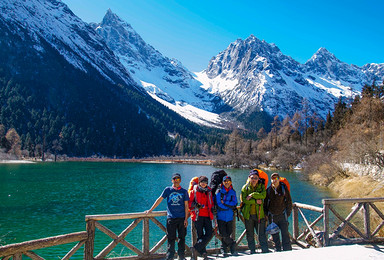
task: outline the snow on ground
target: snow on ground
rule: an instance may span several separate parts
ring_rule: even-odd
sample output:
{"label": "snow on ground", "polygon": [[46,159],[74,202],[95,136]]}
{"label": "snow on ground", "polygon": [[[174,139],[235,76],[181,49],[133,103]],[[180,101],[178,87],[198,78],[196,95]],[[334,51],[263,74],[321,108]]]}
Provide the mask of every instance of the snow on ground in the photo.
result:
{"label": "snow on ground", "polygon": [[[344,245],[342,246],[335,246],[320,248],[300,249],[291,251],[283,252],[276,252],[265,254],[257,254],[253,255],[241,254],[236,257],[230,257],[224,259],[228,260],[252,260],[256,259],[271,260],[283,259],[284,260],[299,260],[303,259],[310,260],[384,260],[384,245]],[[210,256],[210,258],[214,258],[216,256]]]}
{"label": "snow on ground", "polygon": [[191,105],[180,102],[176,102],[175,105],[168,102],[151,93],[148,93],[150,96],[165,106],[179,114],[191,121],[201,125],[204,125],[209,127],[213,127],[224,128],[222,124],[225,120],[215,113],[210,112],[197,108]]}
{"label": "snow on ground", "polygon": [[14,164],[29,163],[33,163],[35,162],[24,160],[0,160],[0,164],[5,163]]}

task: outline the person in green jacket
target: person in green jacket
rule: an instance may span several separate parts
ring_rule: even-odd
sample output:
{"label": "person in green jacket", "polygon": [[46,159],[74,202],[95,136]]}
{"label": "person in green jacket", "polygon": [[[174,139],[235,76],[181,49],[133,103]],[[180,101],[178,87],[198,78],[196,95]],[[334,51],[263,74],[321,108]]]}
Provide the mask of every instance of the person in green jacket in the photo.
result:
{"label": "person in green jacket", "polygon": [[245,220],[246,236],[249,248],[252,254],[256,253],[256,249],[254,235],[254,231],[256,230],[261,248],[263,253],[269,253],[266,234],[265,229],[265,218],[263,206],[263,201],[266,196],[266,189],[264,183],[260,180],[259,175],[257,170],[250,171],[247,183],[243,186],[241,191],[242,211],[243,216]]}

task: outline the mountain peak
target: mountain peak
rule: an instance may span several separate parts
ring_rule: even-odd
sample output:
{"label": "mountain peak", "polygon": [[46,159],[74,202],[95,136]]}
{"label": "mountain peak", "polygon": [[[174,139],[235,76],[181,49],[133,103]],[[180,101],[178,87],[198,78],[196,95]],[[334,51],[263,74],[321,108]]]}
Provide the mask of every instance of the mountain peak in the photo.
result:
{"label": "mountain peak", "polygon": [[101,25],[106,24],[110,24],[125,23],[119,16],[114,13],[113,13],[111,9],[108,9],[101,23]]}
{"label": "mountain peak", "polygon": [[337,59],[335,55],[327,50],[326,48],[322,47],[320,48],[319,48],[317,52],[307,61],[307,63],[312,61],[313,62],[319,62],[323,63],[325,61],[329,61],[342,62],[338,59]]}

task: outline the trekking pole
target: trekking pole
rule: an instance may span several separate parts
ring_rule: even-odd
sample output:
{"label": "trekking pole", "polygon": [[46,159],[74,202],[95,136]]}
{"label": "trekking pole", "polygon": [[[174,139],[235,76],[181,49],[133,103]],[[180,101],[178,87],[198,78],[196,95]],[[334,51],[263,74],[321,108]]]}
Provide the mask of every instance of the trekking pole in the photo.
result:
{"label": "trekking pole", "polygon": [[216,228],[213,230],[217,230],[214,232],[215,240],[215,244],[216,258],[218,258],[218,249],[217,251],[218,245],[217,232],[218,232],[217,229],[218,229],[218,225],[216,215],[214,218],[215,226],[214,228]]}
{"label": "trekking pole", "polygon": [[261,220],[260,216],[261,212],[261,205],[259,204],[258,219],[258,237],[257,235],[258,239],[258,243],[260,248],[261,248],[260,239],[260,230]]}

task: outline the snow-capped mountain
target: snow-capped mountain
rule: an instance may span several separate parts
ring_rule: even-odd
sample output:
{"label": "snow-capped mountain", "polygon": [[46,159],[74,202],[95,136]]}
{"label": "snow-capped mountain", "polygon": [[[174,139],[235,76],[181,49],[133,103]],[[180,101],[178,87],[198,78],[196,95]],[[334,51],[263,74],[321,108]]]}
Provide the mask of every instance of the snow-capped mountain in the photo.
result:
{"label": "snow-capped mountain", "polygon": [[[340,96],[351,98],[355,95],[359,94],[364,84],[371,84],[374,80],[381,83],[384,77],[384,64],[367,64],[362,67],[347,64],[339,60],[324,48],[320,48],[305,64],[301,64],[281,52],[277,46],[258,39],[252,35],[244,40],[237,40],[210,61],[207,69],[198,73],[192,73],[177,60],[167,58],[143,40],[127,22],[123,21],[109,10],[100,24],[87,24],[72,13],[66,5],[59,0],[0,0],[0,25],[19,37],[32,42],[34,52],[40,53],[42,58],[47,52],[47,47],[52,48],[73,67],[91,75],[94,70],[112,84],[130,88],[149,94],[152,98],[190,120],[200,124],[212,126],[222,126],[223,120],[222,112],[231,111],[234,116],[244,113],[260,110],[267,112],[272,116],[277,115],[284,117],[302,109],[303,103],[307,104],[310,110],[325,118],[328,111],[332,111],[335,103]],[[16,68],[12,68],[16,74],[21,72]]]}
{"label": "snow-capped mountain", "polygon": [[310,110],[325,118],[328,111],[332,111],[335,103],[340,96],[350,98],[360,93],[364,84],[372,84],[374,77],[378,80],[383,80],[384,76],[383,70],[384,64],[367,64],[361,68],[354,65],[349,65],[339,60],[331,53],[324,48],[320,48],[305,64],[300,64],[290,57],[283,54],[276,45],[261,41],[252,35],[244,40],[239,39],[230,45],[227,49],[220,53],[209,62],[208,68],[197,74],[197,79],[203,83],[203,87],[211,93],[218,95],[228,104],[234,107],[236,111],[243,112],[252,111],[256,108],[268,112],[271,116],[278,115],[282,117],[294,114],[297,110],[301,110],[304,102],[308,105]]}
{"label": "snow-capped mountain", "polygon": [[136,83],[143,87],[149,95],[158,101],[187,118],[197,123],[206,125],[219,124],[221,120],[218,114],[224,110],[226,106],[218,96],[211,94],[201,87],[201,83],[195,79],[193,74],[178,61],[174,59],[170,59],[164,56],[158,51],[144,41],[128,23],[122,20],[109,9],[100,24],[91,24],[99,35],[103,37],[106,43],[127,69]]}
{"label": "snow-capped mountain", "polygon": [[57,49],[66,60],[75,67],[87,73],[87,66],[91,65],[94,68],[106,78],[114,83],[123,82],[127,84],[134,83],[126,69],[107,46],[99,35],[94,31],[92,27],[73,14],[71,10],[63,3],[59,0],[37,0],[29,1],[1,0],[1,17],[6,24],[10,25],[14,24],[28,32],[29,36],[35,40],[35,49],[42,52],[45,50],[41,48],[41,38]]}
{"label": "snow-capped mountain", "polygon": [[[162,105],[151,97],[134,81],[129,72],[112,50],[108,47],[103,38],[88,24],[84,22],[75,15],[59,0],[0,0],[0,101],[2,105],[0,116],[0,122],[7,128],[15,128],[21,137],[23,143],[32,147],[42,143],[42,134],[47,149],[51,149],[60,139],[62,152],[70,156],[90,156],[94,155],[119,156],[126,158],[166,154],[172,154],[176,138],[192,144],[201,143],[202,136],[210,137],[210,130],[199,126],[189,121]],[[213,140],[218,137],[212,135]]]}

